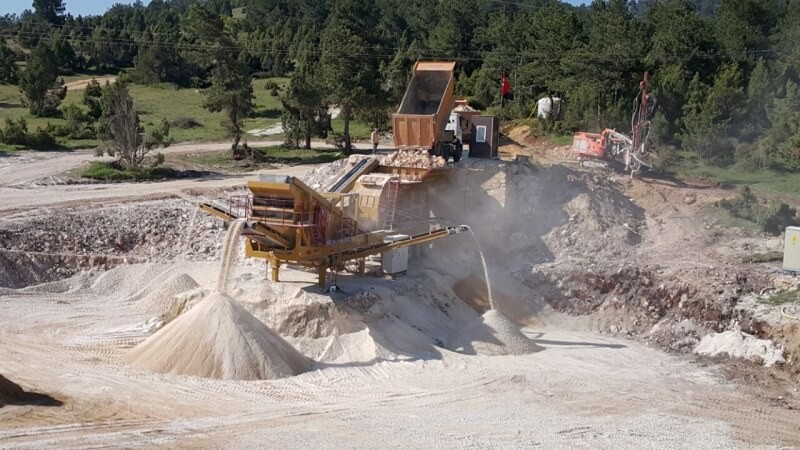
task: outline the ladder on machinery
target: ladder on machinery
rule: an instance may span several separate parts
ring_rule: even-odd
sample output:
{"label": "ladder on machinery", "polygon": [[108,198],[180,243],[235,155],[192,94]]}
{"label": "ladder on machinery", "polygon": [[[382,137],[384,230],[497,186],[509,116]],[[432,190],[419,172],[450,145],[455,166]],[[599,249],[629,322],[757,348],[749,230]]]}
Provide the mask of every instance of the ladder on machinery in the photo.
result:
{"label": "ladder on machinery", "polygon": [[391,178],[388,183],[388,209],[386,212],[382,229],[386,231],[393,231],[394,223],[396,214],[397,200],[400,182],[400,178]]}

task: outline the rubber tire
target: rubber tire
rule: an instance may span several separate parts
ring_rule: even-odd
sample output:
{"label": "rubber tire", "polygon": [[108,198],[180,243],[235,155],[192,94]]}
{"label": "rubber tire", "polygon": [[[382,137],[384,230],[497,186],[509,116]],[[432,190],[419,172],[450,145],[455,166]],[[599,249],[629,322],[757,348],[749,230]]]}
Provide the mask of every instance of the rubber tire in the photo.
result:
{"label": "rubber tire", "polygon": [[455,145],[455,150],[453,154],[453,159],[454,163],[458,163],[460,161],[463,154],[463,146],[461,145]]}
{"label": "rubber tire", "polygon": [[450,150],[449,145],[445,144],[444,144],[440,146],[441,148],[441,156],[444,160],[446,164],[447,163],[450,157]]}

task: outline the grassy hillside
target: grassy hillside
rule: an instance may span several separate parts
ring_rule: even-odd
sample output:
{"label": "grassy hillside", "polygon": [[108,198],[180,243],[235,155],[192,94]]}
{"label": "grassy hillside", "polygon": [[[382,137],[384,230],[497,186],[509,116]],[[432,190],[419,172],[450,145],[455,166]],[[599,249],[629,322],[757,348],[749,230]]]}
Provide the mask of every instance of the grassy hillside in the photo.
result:
{"label": "grassy hillside", "polygon": [[695,155],[688,152],[681,152],[680,157],[668,168],[671,172],[683,178],[692,179],[701,179],[735,187],[746,185],[750,186],[754,191],[764,194],[773,195],[795,203],[800,192],[800,173],[771,169],[760,169],[756,170],[736,165],[730,165],[725,167],[703,164]]}
{"label": "grassy hillside", "polygon": [[[205,96],[202,90],[192,89],[182,89],[168,83],[154,85],[132,85],[130,89],[145,127],[158,123],[163,119],[195,124],[190,127],[184,128],[173,126],[170,134],[176,142],[199,141],[214,141],[227,139],[222,123],[222,113],[211,113],[202,106]],[[284,87],[289,81],[285,78],[253,80],[256,108],[254,116],[245,121],[245,131],[267,128],[280,122],[281,104],[278,98],[274,96],[264,87],[270,80]],[[45,127],[49,122],[55,125],[65,123],[64,119],[52,118],[36,118],[30,115],[27,108],[23,106],[21,95],[17,86],[0,85],[0,125],[8,118],[15,119],[23,116],[28,122],[29,130],[33,131],[38,127]],[[99,142],[92,140],[60,140],[59,143],[70,148],[90,148],[96,146]],[[370,132],[366,125],[355,122],[351,126],[351,132],[355,138],[367,138]],[[73,103],[82,106],[83,90],[68,91],[67,96],[62,105]],[[343,122],[340,118],[333,121],[334,131],[342,132]],[[87,78],[87,76],[76,75],[64,78],[66,83]],[[0,148],[6,148],[0,143]]]}

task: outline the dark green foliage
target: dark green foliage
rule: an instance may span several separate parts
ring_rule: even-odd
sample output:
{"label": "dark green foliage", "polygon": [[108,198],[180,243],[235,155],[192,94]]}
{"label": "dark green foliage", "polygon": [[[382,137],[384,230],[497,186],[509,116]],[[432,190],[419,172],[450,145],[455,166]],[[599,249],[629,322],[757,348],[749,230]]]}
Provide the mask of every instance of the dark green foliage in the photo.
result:
{"label": "dark green foliage", "polygon": [[[55,62],[32,65],[36,76],[20,76],[31,96],[27,104],[40,115],[57,115],[59,92],[49,70],[78,71],[87,69],[119,73],[136,83],[170,82],[182,87],[208,88],[207,107],[222,114],[236,151],[242,132],[242,120],[252,113],[251,77],[297,76],[306,60],[314,60],[313,83],[316,93],[306,102],[268,82],[267,92],[285,101],[284,121],[288,130],[297,130],[320,120],[300,120],[300,110],[322,103],[341,107],[345,130],[337,139],[350,152],[350,125],[353,118],[384,130],[403,95],[415,60],[456,60],[456,94],[503,119],[529,119],[537,100],[546,96],[560,97],[564,108],[559,118],[534,123],[536,134],[556,134],[613,128],[630,133],[630,113],[644,71],[651,73],[651,90],[658,100],[650,139],[661,162],[676,161],[685,149],[694,152],[702,162],[721,166],[734,164],[749,169],[800,170],[800,0],[596,0],[580,7],[557,1],[413,0],[207,0],[200,2],[177,0],[114,5],[102,16],[80,17],[64,16],[63,0],[35,0],[34,11],[10,18],[2,32],[36,54],[47,45]],[[0,42],[0,82],[15,83],[14,54]],[[506,70],[514,94],[500,106],[500,78]],[[99,95],[86,93],[90,117],[100,117]],[[304,141],[308,133],[289,136]]]}
{"label": "dark green foliage", "polygon": [[66,95],[66,89],[62,80],[58,80],[58,62],[56,56],[50,47],[41,42],[28,58],[27,65],[20,78],[19,85],[31,114],[45,117],[57,115],[59,105]]}
{"label": "dark green foliage", "polygon": [[35,16],[41,21],[56,25],[62,24],[64,20],[64,15],[65,9],[64,0],[33,0],[32,7],[33,5]]}
{"label": "dark green foliage", "polygon": [[81,108],[74,104],[68,104],[62,108],[62,116],[67,122],[64,127],[63,133],[59,133],[61,136],[76,140],[87,139],[95,139],[97,136],[97,131],[94,125],[94,119]]}
{"label": "dark green foliage", "polygon": [[18,120],[6,119],[4,128],[0,128],[0,142],[9,145],[20,146],[18,147],[42,150],[53,150],[57,145],[53,130],[48,127],[48,129],[37,128],[35,132],[29,132],[27,122],[24,118],[19,118]]}
{"label": "dark green foliage", "polygon": [[[162,167],[153,167],[128,168],[117,162],[99,162],[95,161],[90,163],[89,167],[81,171],[80,176],[86,178],[100,180],[108,182],[139,181],[149,181],[176,178],[182,174],[173,169]],[[157,155],[161,155],[161,162],[163,162],[163,155],[159,152]],[[156,161],[158,161],[158,156],[156,156]]]}
{"label": "dark green foliage", "polygon": [[299,66],[292,76],[286,93],[281,99],[283,106],[282,122],[286,137],[287,146],[295,148],[299,147],[302,141],[305,149],[311,149],[311,139],[315,137],[326,137],[331,127],[327,105],[324,101],[324,96],[321,86],[315,77],[316,67],[313,63],[306,61]]}
{"label": "dark green foliage", "polygon": [[7,45],[4,39],[0,39],[0,83],[16,84],[18,80],[18,76],[16,66],[16,55]]}
{"label": "dark green foliage", "polygon": [[51,45],[51,49],[55,58],[56,65],[60,70],[67,71],[73,70],[79,68],[80,65],[76,54],[70,43],[65,39],[54,39]]}
{"label": "dark green foliage", "polygon": [[201,4],[194,3],[189,9],[183,28],[185,34],[190,35],[198,45],[187,52],[187,58],[198,66],[210,71],[211,86],[206,91],[206,98],[204,105],[210,112],[222,112],[224,116],[223,125],[233,140],[231,147],[232,156],[239,157],[239,145],[243,132],[243,120],[253,114],[254,106],[254,93],[245,54],[239,48],[233,33],[220,16]]}
{"label": "dark green foliage", "polygon": [[23,117],[15,121],[10,118],[5,120],[5,127],[0,132],[0,141],[6,144],[23,146],[27,145],[28,139],[28,127],[27,122]]}
{"label": "dark green foliage", "polygon": [[174,128],[181,129],[188,129],[199,128],[203,126],[200,122],[190,117],[180,117],[170,121],[170,126]]}
{"label": "dark green foliage", "polygon": [[102,107],[101,100],[103,93],[103,89],[96,79],[92,79],[87,85],[84,91],[83,103],[89,108],[88,115],[95,119],[99,119],[102,114]]}
{"label": "dark green foliage", "polygon": [[767,203],[761,202],[752,192],[748,186],[742,186],[738,197],[731,199],[725,199],[718,201],[716,205],[726,210],[733,216],[750,221],[758,225],[763,231],[777,235],[783,232],[786,227],[797,223],[797,210],[789,207],[787,204],[776,201],[771,201]]}

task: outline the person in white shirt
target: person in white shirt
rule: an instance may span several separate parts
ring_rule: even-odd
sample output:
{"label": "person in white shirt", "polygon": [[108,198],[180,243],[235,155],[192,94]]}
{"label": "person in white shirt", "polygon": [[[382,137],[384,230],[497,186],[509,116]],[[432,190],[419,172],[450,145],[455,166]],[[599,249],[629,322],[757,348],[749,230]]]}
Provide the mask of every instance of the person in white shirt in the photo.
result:
{"label": "person in white shirt", "polygon": [[377,129],[373,129],[372,133],[371,134],[371,140],[373,147],[373,154],[376,154],[379,142],[380,136]]}

